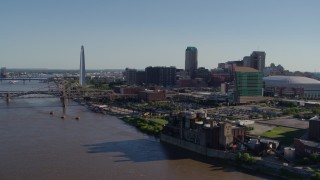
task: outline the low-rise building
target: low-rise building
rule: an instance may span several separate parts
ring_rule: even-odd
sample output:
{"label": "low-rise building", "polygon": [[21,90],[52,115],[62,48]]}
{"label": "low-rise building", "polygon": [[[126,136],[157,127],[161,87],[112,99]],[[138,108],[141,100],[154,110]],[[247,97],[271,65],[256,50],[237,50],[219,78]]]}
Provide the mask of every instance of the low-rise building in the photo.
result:
{"label": "low-rise building", "polygon": [[140,91],[139,94],[139,98],[143,100],[148,102],[153,101],[165,101],[166,99],[166,94],[165,90],[143,90],[145,91]]}
{"label": "low-rise building", "polygon": [[320,120],[318,116],[315,117],[310,119],[309,122],[309,139],[311,140],[315,140],[319,141],[320,139]]}
{"label": "low-rise building", "polygon": [[142,87],[136,86],[116,86],[118,87],[114,87],[114,91],[117,93],[122,94],[136,94],[138,95],[140,91],[144,90],[143,89]]}
{"label": "low-rise building", "polygon": [[206,82],[202,79],[201,78],[198,78],[194,79],[181,79],[177,81],[177,85],[179,88],[186,87],[195,87],[197,88],[202,87],[206,87],[208,86]]}
{"label": "low-rise building", "polygon": [[320,154],[320,144],[316,142],[307,140],[298,139],[294,139],[294,147],[297,153],[303,156],[311,156],[313,154]]}

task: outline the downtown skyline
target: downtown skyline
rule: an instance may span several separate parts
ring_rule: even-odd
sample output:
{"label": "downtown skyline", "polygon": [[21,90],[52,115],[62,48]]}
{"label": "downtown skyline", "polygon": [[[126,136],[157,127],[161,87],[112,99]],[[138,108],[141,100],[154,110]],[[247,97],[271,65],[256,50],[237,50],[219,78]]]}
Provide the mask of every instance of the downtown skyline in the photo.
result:
{"label": "downtown skyline", "polygon": [[173,66],[184,69],[185,50],[189,45],[198,48],[198,67],[215,68],[219,63],[234,60],[240,60],[253,51],[266,51],[266,67],[271,63],[280,64],[287,69],[294,71],[320,71],[318,64],[320,53],[319,49],[320,45],[320,25],[316,23],[320,13],[318,9],[320,2],[315,0],[305,1],[287,0],[281,1],[255,1],[251,0],[237,1],[170,1],[152,2],[143,0],[131,1],[54,1],[38,1],[32,0],[27,2],[14,0],[3,2],[0,8],[0,19],[2,23],[0,47],[2,51],[0,55],[0,65],[9,68],[38,68],[61,69],[77,69],[79,65],[79,46],[83,44],[86,48],[87,69],[123,69],[127,67],[142,69],[148,66]]}

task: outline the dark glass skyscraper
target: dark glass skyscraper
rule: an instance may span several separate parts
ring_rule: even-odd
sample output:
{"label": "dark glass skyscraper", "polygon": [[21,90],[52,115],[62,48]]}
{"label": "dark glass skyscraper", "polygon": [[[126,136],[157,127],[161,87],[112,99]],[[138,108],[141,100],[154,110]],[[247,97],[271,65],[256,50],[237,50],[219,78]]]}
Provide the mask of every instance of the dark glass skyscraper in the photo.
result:
{"label": "dark glass skyscraper", "polygon": [[80,86],[84,86],[86,85],[85,72],[85,61],[84,48],[85,47],[81,46],[80,59],[80,73],[79,82]]}
{"label": "dark glass skyscraper", "polygon": [[160,85],[166,87],[175,85],[176,81],[175,82],[176,72],[176,68],[174,67],[154,67],[148,66],[150,67],[145,68],[146,82],[148,85],[152,85],[152,84],[156,85]]}
{"label": "dark glass skyscraper", "polygon": [[198,66],[197,53],[197,48],[195,47],[187,47],[185,54],[185,70],[189,76],[190,76],[192,80],[193,79],[195,78],[195,71],[196,71]]}

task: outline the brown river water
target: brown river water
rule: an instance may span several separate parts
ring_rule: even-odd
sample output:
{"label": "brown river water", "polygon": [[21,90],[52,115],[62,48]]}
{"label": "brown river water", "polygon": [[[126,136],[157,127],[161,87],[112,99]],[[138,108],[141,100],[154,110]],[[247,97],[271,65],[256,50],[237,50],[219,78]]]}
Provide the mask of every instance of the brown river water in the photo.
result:
{"label": "brown river water", "polygon": [[[65,113],[66,119],[60,119],[64,111],[58,98],[20,98],[12,99],[8,104],[4,99],[0,99],[0,179],[98,179],[220,179],[244,179],[273,179],[271,177],[240,169],[221,163],[220,160],[208,158],[186,150],[162,143],[157,139],[142,133],[113,116],[95,113],[74,102],[69,102]],[[5,82],[1,82],[0,90],[17,89],[21,90],[45,85],[34,82],[18,83],[12,86]],[[75,120],[78,115],[81,120]],[[50,115],[51,110],[54,114]]]}

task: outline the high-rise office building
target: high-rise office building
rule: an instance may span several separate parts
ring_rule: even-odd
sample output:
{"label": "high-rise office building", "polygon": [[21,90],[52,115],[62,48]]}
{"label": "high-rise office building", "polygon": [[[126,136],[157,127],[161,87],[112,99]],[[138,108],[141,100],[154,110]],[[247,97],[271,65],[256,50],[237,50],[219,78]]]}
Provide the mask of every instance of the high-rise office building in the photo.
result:
{"label": "high-rise office building", "polygon": [[79,82],[80,86],[85,86],[86,84],[85,69],[85,61],[84,48],[85,47],[81,46],[80,59],[80,73]]}
{"label": "high-rise office building", "polygon": [[189,76],[190,76],[192,80],[193,79],[195,78],[195,72],[198,66],[197,52],[197,48],[195,47],[187,47],[185,54],[185,70]]}
{"label": "high-rise office building", "polygon": [[250,67],[256,69],[261,72],[264,70],[265,66],[265,61],[266,53],[262,51],[253,51],[251,55],[249,56],[245,56],[243,59],[243,66],[248,67]]}
{"label": "high-rise office building", "polygon": [[128,85],[129,84],[135,84],[136,82],[136,78],[137,70],[135,69],[126,68],[125,71],[125,79]]}
{"label": "high-rise office building", "polygon": [[175,85],[176,81],[175,79],[176,77],[176,68],[174,67],[152,67],[150,66],[145,69],[146,81],[147,84],[151,85],[151,84],[164,86],[166,87]]}
{"label": "high-rise office building", "polygon": [[254,68],[261,72],[264,70],[265,66],[265,61],[266,53],[262,51],[253,51],[251,55],[250,56],[253,63]]}
{"label": "high-rise office building", "polygon": [[259,101],[263,95],[262,90],[263,90],[262,73],[255,69],[250,67],[234,67],[234,74],[235,72],[234,79],[235,86],[234,93],[234,99],[236,103],[243,103],[253,101]]}
{"label": "high-rise office building", "polygon": [[247,67],[251,67],[254,66],[250,64],[252,64],[251,61],[251,57],[249,56],[245,56],[243,59],[243,66]]}
{"label": "high-rise office building", "polygon": [[1,69],[0,76],[2,78],[6,78],[7,76],[7,72],[6,67],[2,67]]}
{"label": "high-rise office building", "polygon": [[199,67],[195,72],[195,74],[196,78],[200,78],[204,80],[203,81],[207,83],[209,79],[210,75],[210,71],[209,70],[204,68],[205,67]]}
{"label": "high-rise office building", "polygon": [[136,74],[136,82],[134,82],[138,85],[142,85],[146,83],[146,72],[144,71],[137,71]]}

